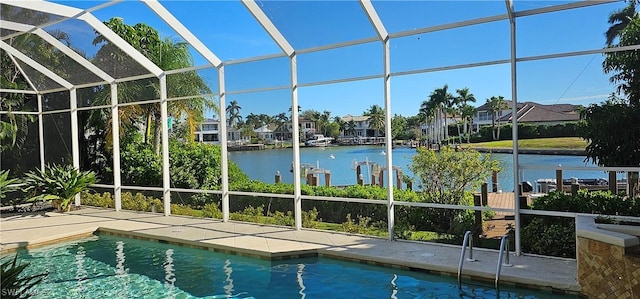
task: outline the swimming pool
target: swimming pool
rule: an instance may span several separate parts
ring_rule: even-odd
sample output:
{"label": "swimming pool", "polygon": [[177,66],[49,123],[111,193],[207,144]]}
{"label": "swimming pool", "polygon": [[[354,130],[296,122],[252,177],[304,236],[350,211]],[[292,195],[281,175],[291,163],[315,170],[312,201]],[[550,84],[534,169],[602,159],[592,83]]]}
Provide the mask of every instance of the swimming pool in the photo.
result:
{"label": "swimming pool", "polygon": [[31,263],[26,272],[30,274],[49,272],[48,276],[33,292],[35,298],[290,298],[497,298],[552,298],[567,298],[549,293],[503,287],[499,294],[488,284],[466,283],[460,291],[455,278],[424,273],[318,257],[270,261],[168,244],[102,234],[35,249],[19,251],[19,260]]}

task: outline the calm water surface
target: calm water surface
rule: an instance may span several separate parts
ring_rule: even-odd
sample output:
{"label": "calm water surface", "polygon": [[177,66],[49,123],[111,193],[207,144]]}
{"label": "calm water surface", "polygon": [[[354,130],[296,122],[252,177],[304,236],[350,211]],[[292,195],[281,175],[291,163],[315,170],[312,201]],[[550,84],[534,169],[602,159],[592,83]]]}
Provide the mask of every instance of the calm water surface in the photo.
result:
{"label": "calm water surface", "polygon": [[[356,172],[353,166],[354,161],[372,161],[385,166],[386,158],[383,146],[337,146],[324,148],[300,148],[301,163],[308,163],[331,171],[331,185],[351,185],[356,184]],[[252,179],[272,183],[276,172],[280,172],[283,182],[293,183],[293,175],[290,171],[292,162],[293,149],[276,149],[270,150],[239,152],[230,152],[229,156]],[[524,180],[533,183],[540,178],[555,178],[555,169],[558,165],[567,166],[596,166],[590,162],[585,162],[585,156],[541,155],[519,155],[520,165],[550,166],[550,170],[528,170],[523,173]],[[513,191],[513,163],[511,154],[491,154],[494,159],[500,161],[503,170],[499,175],[499,189],[506,191]],[[402,168],[405,174],[413,176],[408,166],[416,153],[416,149],[406,148],[398,148],[393,150],[393,165]],[[595,178],[606,178],[607,174],[602,171],[564,171],[564,177]],[[365,182],[369,183],[369,174],[368,170],[363,170]],[[322,175],[319,182],[324,185],[324,179]]]}

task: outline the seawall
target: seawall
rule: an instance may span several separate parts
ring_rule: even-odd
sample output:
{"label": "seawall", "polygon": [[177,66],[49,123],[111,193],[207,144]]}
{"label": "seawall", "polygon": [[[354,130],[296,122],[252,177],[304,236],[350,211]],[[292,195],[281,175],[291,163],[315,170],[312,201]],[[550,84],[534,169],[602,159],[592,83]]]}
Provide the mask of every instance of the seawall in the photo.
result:
{"label": "seawall", "polygon": [[[562,149],[521,149],[517,149],[519,154],[526,154],[549,155],[563,155],[586,156],[586,150]],[[472,147],[479,152],[486,153],[506,153],[510,154],[514,152],[512,148],[492,148]]]}

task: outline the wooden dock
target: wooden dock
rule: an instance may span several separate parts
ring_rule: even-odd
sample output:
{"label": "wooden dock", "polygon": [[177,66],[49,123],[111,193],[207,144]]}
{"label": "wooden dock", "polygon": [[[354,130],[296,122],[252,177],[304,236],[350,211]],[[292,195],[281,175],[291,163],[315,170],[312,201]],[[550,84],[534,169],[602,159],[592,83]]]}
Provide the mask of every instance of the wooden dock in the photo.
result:
{"label": "wooden dock", "polygon": [[[492,192],[488,194],[488,199],[487,204],[489,207],[498,208],[514,209],[515,204],[514,193],[512,192],[506,192],[498,193]],[[513,215],[513,213],[503,212],[497,212],[497,215]],[[528,197],[527,202],[528,206],[532,204],[532,199]]]}
{"label": "wooden dock", "polygon": [[265,149],[265,145],[263,144],[243,144],[239,145],[228,145],[228,150],[231,151],[246,151],[259,150],[263,150]]}
{"label": "wooden dock", "polygon": [[[515,225],[515,220],[513,220],[514,212],[496,212],[496,216],[491,220],[485,221],[484,233],[487,238],[498,238],[507,233],[507,225]],[[488,193],[488,199],[487,204],[489,207],[498,208],[514,209],[515,203],[514,192],[503,192],[501,193]],[[532,205],[532,200],[529,196],[527,200],[528,205]]]}

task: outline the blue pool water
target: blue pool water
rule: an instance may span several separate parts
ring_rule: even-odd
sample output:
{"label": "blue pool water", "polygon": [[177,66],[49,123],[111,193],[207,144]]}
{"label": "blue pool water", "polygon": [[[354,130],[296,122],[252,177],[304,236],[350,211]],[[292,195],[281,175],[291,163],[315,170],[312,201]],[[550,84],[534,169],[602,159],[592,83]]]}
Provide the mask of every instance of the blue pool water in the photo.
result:
{"label": "blue pool water", "polygon": [[566,298],[560,295],[503,287],[498,295],[491,286],[467,282],[460,291],[454,278],[430,275],[423,273],[368,265],[324,258],[308,258],[279,261],[268,261],[173,245],[105,235],[99,235],[46,247],[19,252],[19,260],[32,264],[27,269],[28,274],[48,272],[48,277],[33,290],[34,298],[498,298]]}

